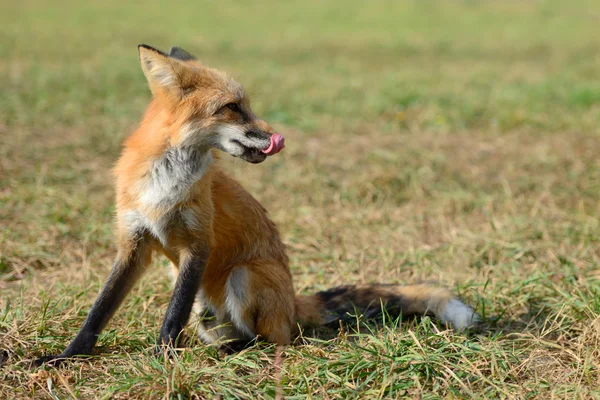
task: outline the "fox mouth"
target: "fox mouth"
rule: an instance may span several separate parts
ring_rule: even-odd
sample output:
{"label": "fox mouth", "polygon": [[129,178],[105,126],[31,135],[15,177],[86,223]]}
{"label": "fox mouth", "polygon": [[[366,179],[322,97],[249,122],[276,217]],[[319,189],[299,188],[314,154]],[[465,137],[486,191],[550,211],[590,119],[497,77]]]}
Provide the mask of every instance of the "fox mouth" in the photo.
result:
{"label": "fox mouth", "polygon": [[261,163],[267,158],[267,154],[263,152],[263,150],[258,148],[250,147],[243,144],[237,140],[232,140],[232,142],[239,146],[243,150],[241,154],[236,156],[246,161],[255,164]]}
{"label": "fox mouth", "polygon": [[250,147],[244,144],[238,140],[232,140],[232,142],[239,146],[243,150],[241,154],[237,155],[239,157],[248,162],[253,163],[258,163],[262,162],[269,156],[279,153],[285,146],[285,141],[283,136],[275,133],[270,136],[269,141],[269,145],[264,148]]}
{"label": "fox mouth", "polygon": [[285,147],[284,138],[281,134],[266,132],[259,130],[251,130],[245,131],[236,126],[224,124],[218,127],[215,131],[215,138],[212,146],[250,163],[261,163],[269,156],[277,154]]}

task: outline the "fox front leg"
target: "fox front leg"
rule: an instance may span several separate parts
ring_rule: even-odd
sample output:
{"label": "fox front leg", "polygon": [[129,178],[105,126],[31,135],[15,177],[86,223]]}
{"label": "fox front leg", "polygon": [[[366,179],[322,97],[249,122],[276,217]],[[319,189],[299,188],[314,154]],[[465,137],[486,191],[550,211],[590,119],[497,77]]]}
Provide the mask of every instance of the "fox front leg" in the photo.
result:
{"label": "fox front leg", "polygon": [[179,271],[174,290],[160,331],[157,353],[163,346],[176,347],[180,335],[187,324],[197,292],[198,292],[209,254],[209,250],[196,250],[180,256]]}
{"label": "fox front leg", "polygon": [[109,276],[99,294],[78,334],[61,354],[43,356],[36,360],[35,364],[39,366],[45,363],[57,365],[66,359],[79,355],[87,355],[91,354],[99,335],[132,287],[141,275],[150,259],[150,248],[143,237],[134,237],[125,245],[121,246],[119,253]]}

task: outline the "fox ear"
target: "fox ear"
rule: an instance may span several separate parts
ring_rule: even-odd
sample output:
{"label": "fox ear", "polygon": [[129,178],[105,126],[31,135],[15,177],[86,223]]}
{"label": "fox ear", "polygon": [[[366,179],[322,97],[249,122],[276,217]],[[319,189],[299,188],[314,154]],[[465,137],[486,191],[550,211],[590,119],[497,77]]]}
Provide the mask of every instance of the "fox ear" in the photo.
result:
{"label": "fox ear", "polygon": [[148,45],[140,44],[138,48],[141,67],[151,88],[152,93],[156,95],[159,91],[164,90],[172,94],[181,93],[183,77],[186,73],[186,67],[175,59],[171,58],[166,54]]}
{"label": "fox ear", "polygon": [[184,61],[196,60],[196,57],[195,57],[188,52],[179,47],[173,46],[169,51],[169,57]]}

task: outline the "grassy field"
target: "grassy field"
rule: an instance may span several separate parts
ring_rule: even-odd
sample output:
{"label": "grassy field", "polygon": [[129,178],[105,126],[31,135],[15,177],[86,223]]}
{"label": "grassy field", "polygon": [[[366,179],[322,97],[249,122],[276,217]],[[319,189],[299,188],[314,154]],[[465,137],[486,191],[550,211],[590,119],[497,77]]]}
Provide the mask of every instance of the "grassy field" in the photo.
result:
{"label": "grassy field", "polygon": [[[0,4],[0,344],[0,398],[274,398],[278,389],[288,398],[482,398],[547,399],[600,398],[600,34],[600,7],[596,1],[350,1],[240,2],[130,2],[110,0],[92,2],[23,0]],[[344,283],[437,281],[452,288],[486,317],[486,329],[474,335],[453,334],[428,319],[397,321],[356,331],[345,327],[332,338],[324,337],[285,349],[283,369],[278,379],[273,363],[274,347],[261,346],[221,359],[214,350],[195,342],[172,361],[158,361],[151,353],[170,294],[166,260],[157,260],[99,339],[99,356],[57,370],[30,368],[36,355],[60,352],[77,331],[111,266],[114,255],[112,166],[118,156],[121,141],[135,126],[151,96],[136,58],[138,42],[166,49],[175,44],[190,50],[208,64],[228,71],[246,85],[256,112],[286,134],[286,151],[257,166],[226,158],[227,167],[267,208],[286,238],[298,292],[311,292]]]}

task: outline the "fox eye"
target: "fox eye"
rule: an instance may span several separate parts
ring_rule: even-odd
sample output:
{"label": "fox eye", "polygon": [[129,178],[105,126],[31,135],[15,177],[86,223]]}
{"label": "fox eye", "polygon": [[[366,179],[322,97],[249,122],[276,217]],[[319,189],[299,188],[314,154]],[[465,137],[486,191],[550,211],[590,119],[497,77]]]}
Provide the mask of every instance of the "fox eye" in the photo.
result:
{"label": "fox eye", "polygon": [[234,112],[239,113],[240,111],[239,106],[235,103],[230,103],[226,105],[225,106],[225,107]]}

